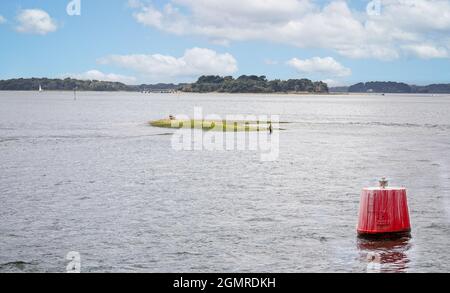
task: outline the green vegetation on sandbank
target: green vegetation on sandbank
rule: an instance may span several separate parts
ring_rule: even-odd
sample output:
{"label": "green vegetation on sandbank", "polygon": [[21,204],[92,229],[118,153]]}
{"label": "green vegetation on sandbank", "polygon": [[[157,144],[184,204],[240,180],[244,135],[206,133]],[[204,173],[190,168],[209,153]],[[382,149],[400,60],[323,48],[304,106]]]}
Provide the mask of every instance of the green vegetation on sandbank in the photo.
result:
{"label": "green vegetation on sandbank", "polygon": [[251,121],[241,121],[213,120],[178,120],[162,119],[160,120],[150,121],[149,124],[154,127],[164,128],[179,129],[183,128],[190,129],[201,129],[207,131],[232,132],[249,132],[268,131],[271,122]]}

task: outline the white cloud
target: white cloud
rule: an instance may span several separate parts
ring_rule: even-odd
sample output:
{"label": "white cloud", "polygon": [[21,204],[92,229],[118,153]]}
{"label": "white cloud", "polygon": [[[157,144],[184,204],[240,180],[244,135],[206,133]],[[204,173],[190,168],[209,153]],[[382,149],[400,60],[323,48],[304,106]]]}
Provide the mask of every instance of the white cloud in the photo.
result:
{"label": "white cloud", "polygon": [[440,58],[445,58],[449,57],[449,53],[447,48],[441,47],[436,47],[432,45],[426,44],[420,44],[416,45],[407,45],[402,48],[406,51],[407,51],[416,56],[423,59]]}
{"label": "white cloud", "polygon": [[233,56],[227,53],[221,54],[209,49],[197,48],[193,48],[185,51],[184,55],[178,58],[171,56],[158,54],[148,55],[113,55],[102,58],[98,60],[100,64],[107,64],[119,66],[123,68],[130,69],[151,78],[157,78],[160,80],[165,80],[177,77],[195,77],[204,74],[212,74],[225,75],[235,73],[238,69],[237,62]]}
{"label": "white cloud", "polygon": [[[324,2],[309,0],[226,0],[172,0],[160,10],[148,4],[141,4],[135,8],[134,17],[140,24],[178,35],[201,35],[212,41],[226,43],[234,41],[260,40],[287,44],[303,48],[322,48],[331,49],[342,55],[353,58],[375,58],[385,60],[395,59],[406,53],[402,48],[406,46],[415,46],[426,43],[436,43],[436,47],[448,47],[450,36],[450,0],[382,0],[381,16],[370,16],[365,13],[365,9],[358,11],[350,9],[347,1],[335,0]],[[443,54],[430,54],[438,57]]]}
{"label": "white cloud", "polygon": [[323,79],[325,80],[321,80],[326,83],[327,83],[328,87],[336,87],[345,86],[346,84],[347,83],[338,80],[330,79]]}
{"label": "white cloud", "polygon": [[335,60],[334,58],[330,57],[320,58],[322,57],[312,57],[314,58],[302,60],[297,58],[293,58],[286,63],[300,72],[312,74],[318,74],[327,76],[338,77],[343,77],[351,75],[351,70],[345,67]]}
{"label": "white cloud", "polygon": [[70,77],[75,79],[86,80],[97,80],[102,81],[119,82],[127,84],[135,84],[136,82],[136,78],[134,77],[115,74],[112,73],[108,74],[102,72],[97,70],[89,70],[89,71],[79,74],[66,74],[65,77]]}
{"label": "white cloud", "polygon": [[17,32],[25,33],[45,35],[49,33],[57,30],[56,22],[52,19],[48,13],[42,10],[38,9],[28,9],[20,11],[17,17],[18,24],[16,28]]}
{"label": "white cloud", "polygon": [[6,17],[5,19],[1,14],[0,16],[0,24],[6,23],[7,19],[6,21]]}
{"label": "white cloud", "polygon": [[127,7],[134,8],[139,8],[143,6],[141,5],[143,5],[141,1],[137,0],[128,0],[127,5],[129,6]]}

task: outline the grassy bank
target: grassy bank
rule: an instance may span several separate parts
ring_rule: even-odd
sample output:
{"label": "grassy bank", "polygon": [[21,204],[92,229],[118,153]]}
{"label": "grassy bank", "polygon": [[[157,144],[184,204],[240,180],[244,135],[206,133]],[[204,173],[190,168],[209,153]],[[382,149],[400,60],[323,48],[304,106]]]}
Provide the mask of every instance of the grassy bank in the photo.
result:
{"label": "grassy bank", "polygon": [[239,132],[248,131],[246,132],[255,131],[269,131],[269,125],[267,122],[253,121],[255,122],[243,121],[231,121],[223,120],[219,121],[205,120],[178,120],[162,119],[158,120],[149,122],[150,125],[154,127],[177,129],[183,128],[192,129],[201,129],[207,131]]}

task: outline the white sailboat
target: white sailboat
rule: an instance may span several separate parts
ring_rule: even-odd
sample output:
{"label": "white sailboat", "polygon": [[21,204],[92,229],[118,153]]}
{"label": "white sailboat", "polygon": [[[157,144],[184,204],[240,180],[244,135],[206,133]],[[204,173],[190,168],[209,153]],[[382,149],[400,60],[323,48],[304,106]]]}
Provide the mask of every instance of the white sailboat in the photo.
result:
{"label": "white sailboat", "polygon": [[39,92],[43,92],[43,90],[41,84],[39,84]]}

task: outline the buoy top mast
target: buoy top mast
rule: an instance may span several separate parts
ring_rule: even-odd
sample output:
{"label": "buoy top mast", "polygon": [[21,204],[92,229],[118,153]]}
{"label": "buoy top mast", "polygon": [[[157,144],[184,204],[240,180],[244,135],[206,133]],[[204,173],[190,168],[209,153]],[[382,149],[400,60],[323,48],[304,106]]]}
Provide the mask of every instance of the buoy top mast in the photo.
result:
{"label": "buoy top mast", "polygon": [[389,183],[389,181],[385,178],[387,177],[382,177],[380,181],[379,179],[379,184],[381,189],[386,189],[388,187]]}

